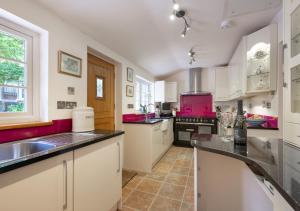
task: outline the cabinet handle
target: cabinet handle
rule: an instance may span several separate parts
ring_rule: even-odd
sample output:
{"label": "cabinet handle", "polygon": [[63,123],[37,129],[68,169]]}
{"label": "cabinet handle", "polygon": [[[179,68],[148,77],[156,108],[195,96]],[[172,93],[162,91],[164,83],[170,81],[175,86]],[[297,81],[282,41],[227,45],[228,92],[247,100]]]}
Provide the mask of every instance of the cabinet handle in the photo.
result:
{"label": "cabinet handle", "polygon": [[186,131],[192,132],[196,131],[193,129],[186,129]]}
{"label": "cabinet handle", "polygon": [[68,172],[67,168],[68,170],[67,161],[65,160],[63,161],[64,175],[64,199],[63,210],[66,210],[68,207]]}
{"label": "cabinet handle", "polygon": [[273,196],[274,194],[274,190],[271,184],[270,184],[265,178],[263,182],[266,187]]}
{"label": "cabinet handle", "polygon": [[121,169],[121,153],[120,144],[121,143],[117,142],[118,150],[118,166],[117,173],[119,173]]}

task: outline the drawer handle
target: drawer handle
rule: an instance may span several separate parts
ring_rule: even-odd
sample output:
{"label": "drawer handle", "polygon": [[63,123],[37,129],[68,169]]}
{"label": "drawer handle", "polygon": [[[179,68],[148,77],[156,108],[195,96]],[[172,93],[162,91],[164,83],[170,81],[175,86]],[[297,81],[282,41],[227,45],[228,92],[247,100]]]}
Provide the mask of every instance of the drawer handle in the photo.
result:
{"label": "drawer handle", "polygon": [[63,162],[64,172],[64,199],[63,210],[66,210],[68,207],[68,170],[67,161],[64,160]]}
{"label": "drawer handle", "polygon": [[121,153],[120,144],[121,143],[117,142],[118,150],[118,167],[117,172],[118,174],[121,170]]}

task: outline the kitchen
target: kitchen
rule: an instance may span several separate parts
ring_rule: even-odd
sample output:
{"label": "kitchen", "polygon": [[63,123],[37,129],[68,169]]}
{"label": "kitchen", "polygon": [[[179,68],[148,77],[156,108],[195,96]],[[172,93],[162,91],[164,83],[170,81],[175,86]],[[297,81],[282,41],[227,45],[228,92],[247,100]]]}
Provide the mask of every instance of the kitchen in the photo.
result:
{"label": "kitchen", "polygon": [[128,2],[116,0],[110,1],[9,0],[0,0],[0,186],[1,210],[50,210],[92,211],[97,210],[229,210],[300,210],[299,182],[299,78],[299,0],[278,0],[248,1],[244,0],[200,1],[142,1]]}

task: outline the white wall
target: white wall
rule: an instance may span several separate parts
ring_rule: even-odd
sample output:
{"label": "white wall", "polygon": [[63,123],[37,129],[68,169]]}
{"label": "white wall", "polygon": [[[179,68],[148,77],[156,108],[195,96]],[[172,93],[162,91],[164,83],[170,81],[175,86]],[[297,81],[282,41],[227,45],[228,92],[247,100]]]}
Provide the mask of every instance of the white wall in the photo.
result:
{"label": "white wall", "polygon": [[[117,105],[117,111],[119,117],[124,113],[133,112],[127,109],[127,104],[134,102],[134,99],[126,97],[125,88],[126,90],[126,70],[128,66],[134,69],[136,74],[140,75],[153,82],[154,77],[145,70],[137,66],[122,56],[114,52],[108,48],[64,21],[45,8],[30,0],[24,0],[20,1],[16,0],[0,0],[1,8],[19,17],[36,25],[49,32],[49,38],[48,65],[44,65],[48,73],[48,120],[56,119],[71,118],[71,110],[58,110],[56,107],[56,102],[60,100],[72,101],[76,101],[79,106],[86,106],[87,102],[87,51],[89,47],[109,58],[117,64],[119,64],[117,68],[116,86],[116,90],[122,91],[122,94],[117,95],[117,103],[122,103],[122,107]],[[82,78],[78,78],[65,75],[58,73],[57,68],[58,64],[57,57],[57,51],[62,50],[78,57],[82,58],[82,66],[83,70],[82,74]],[[70,86],[75,87],[75,95],[67,95],[67,89]],[[116,125],[120,125],[120,117]]]}

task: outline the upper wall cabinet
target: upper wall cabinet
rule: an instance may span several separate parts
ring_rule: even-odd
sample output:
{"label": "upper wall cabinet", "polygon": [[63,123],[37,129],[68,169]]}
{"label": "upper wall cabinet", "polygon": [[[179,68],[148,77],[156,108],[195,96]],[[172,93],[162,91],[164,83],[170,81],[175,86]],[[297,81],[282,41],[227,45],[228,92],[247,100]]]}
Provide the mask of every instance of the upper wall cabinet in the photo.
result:
{"label": "upper wall cabinet", "polygon": [[155,102],[177,102],[177,82],[155,81]]}
{"label": "upper wall cabinet", "polygon": [[228,78],[229,72],[229,67],[216,67],[215,70],[215,93],[214,100],[217,101],[227,101],[230,99],[229,92],[229,81],[228,83],[229,76]]}
{"label": "upper wall cabinet", "polygon": [[235,99],[240,97],[243,96],[246,91],[246,85],[245,85],[247,80],[245,72],[246,68],[246,44],[247,38],[243,37],[240,42],[234,53],[232,58],[229,63],[228,70],[229,93],[229,98],[231,99]]}
{"label": "upper wall cabinet", "polygon": [[[277,50],[278,46],[277,33],[277,24],[272,24],[260,30],[242,38],[230,61],[226,71],[221,71],[216,68],[216,92],[215,101],[227,101],[256,95],[261,93],[274,91],[276,90],[277,76]],[[227,71],[227,77],[223,74]],[[228,92],[225,96],[224,92]]]}
{"label": "upper wall cabinet", "polygon": [[285,0],[284,3],[284,34],[284,42],[288,48],[285,48],[284,57],[284,79],[286,85],[284,89],[284,120],[285,118],[284,139],[294,143],[300,146],[300,80],[300,0]]}
{"label": "upper wall cabinet", "polygon": [[277,74],[277,47],[278,43],[277,32],[277,24],[272,24],[258,31],[251,34],[246,37],[247,48],[246,59],[246,65],[247,81],[246,94],[257,94],[255,93],[274,91],[276,90]]}

